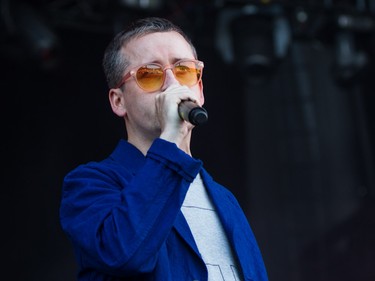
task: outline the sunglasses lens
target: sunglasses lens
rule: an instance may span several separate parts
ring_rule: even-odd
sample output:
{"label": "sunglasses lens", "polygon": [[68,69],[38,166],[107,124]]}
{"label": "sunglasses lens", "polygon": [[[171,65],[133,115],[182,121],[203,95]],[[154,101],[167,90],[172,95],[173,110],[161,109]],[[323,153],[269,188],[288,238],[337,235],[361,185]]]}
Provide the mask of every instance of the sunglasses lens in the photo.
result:
{"label": "sunglasses lens", "polygon": [[[162,87],[164,80],[164,70],[161,65],[155,64],[149,64],[141,67],[137,70],[135,77],[138,84],[141,88],[147,92],[153,92],[158,90]],[[181,85],[185,85],[189,87],[196,85],[201,78],[203,66],[201,62],[191,61],[180,61],[175,64],[173,68],[174,75]]]}
{"label": "sunglasses lens", "polygon": [[163,70],[160,66],[151,64],[143,66],[137,70],[136,77],[137,82],[140,87],[146,91],[154,91],[158,90],[162,86],[163,80]]}
{"label": "sunglasses lens", "polygon": [[183,61],[175,65],[175,66],[173,71],[176,78],[182,85],[191,86],[197,84],[201,77],[201,73],[202,69],[197,67],[197,66],[196,62],[190,61]]}

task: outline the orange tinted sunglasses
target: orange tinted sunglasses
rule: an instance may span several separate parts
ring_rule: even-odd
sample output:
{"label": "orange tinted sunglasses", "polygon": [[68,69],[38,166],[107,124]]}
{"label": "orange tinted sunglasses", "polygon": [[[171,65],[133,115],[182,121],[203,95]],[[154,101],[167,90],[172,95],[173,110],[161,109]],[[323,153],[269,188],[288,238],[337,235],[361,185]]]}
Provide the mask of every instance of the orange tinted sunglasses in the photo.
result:
{"label": "orange tinted sunglasses", "polygon": [[161,89],[164,83],[165,77],[165,71],[170,68],[173,72],[175,77],[181,85],[185,85],[191,87],[197,84],[201,80],[204,64],[202,61],[194,60],[180,60],[170,65],[163,66],[157,63],[150,63],[139,66],[134,69],[130,71],[125,75],[121,81],[115,88],[119,88],[128,80],[133,77],[140,88],[149,93],[157,91]]}

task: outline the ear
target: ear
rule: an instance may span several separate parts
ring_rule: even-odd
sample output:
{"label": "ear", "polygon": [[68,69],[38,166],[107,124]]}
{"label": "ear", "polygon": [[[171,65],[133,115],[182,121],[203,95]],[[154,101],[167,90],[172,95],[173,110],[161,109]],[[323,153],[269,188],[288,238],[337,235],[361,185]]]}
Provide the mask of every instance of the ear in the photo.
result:
{"label": "ear", "polygon": [[110,89],[109,92],[108,97],[109,95],[109,101],[111,105],[112,110],[116,115],[120,117],[124,117],[126,114],[126,108],[125,104],[124,95],[120,88],[116,88],[118,89]]}

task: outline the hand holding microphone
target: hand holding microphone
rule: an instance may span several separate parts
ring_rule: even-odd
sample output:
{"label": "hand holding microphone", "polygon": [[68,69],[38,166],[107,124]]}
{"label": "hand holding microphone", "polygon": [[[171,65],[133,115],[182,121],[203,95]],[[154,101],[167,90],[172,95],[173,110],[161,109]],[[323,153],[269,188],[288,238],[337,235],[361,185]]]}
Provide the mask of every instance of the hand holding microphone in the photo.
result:
{"label": "hand holding microphone", "polygon": [[185,100],[180,103],[178,107],[178,111],[180,118],[191,123],[192,124],[196,126],[199,125],[206,123],[208,119],[208,114],[206,110],[202,107],[199,106],[194,102],[187,100]]}
{"label": "hand holding microphone", "polygon": [[208,115],[206,110],[195,102],[195,97],[193,92],[186,86],[181,86],[174,83],[165,90],[157,95],[156,96],[157,106],[159,112],[164,114],[164,113],[168,112],[168,108],[172,108],[176,101],[178,103],[177,110],[180,119],[184,120],[190,123],[195,126],[200,125],[208,121]]}

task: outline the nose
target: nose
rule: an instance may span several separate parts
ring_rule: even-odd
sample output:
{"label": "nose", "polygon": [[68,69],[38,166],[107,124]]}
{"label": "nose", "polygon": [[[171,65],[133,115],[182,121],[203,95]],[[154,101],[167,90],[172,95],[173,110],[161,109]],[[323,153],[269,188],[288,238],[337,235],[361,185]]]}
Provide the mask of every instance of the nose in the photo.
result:
{"label": "nose", "polygon": [[165,76],[164,83],[162,89],[163,91],[169,87],[174,84],[179,84],[178,80],[176,79],[174,74],[171,68],[169,68],[165,70]]}

